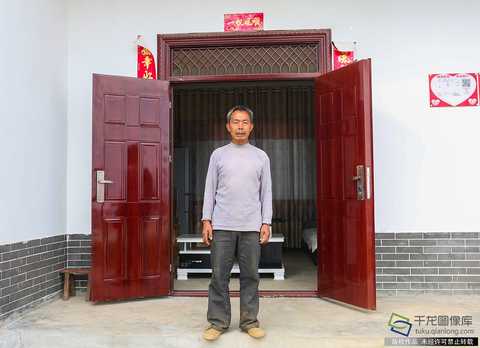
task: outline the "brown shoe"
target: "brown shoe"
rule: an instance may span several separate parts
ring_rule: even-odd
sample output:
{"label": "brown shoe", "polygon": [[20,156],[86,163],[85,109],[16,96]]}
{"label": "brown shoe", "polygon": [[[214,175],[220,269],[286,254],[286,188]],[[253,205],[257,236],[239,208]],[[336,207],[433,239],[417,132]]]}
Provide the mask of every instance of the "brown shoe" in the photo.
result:
{"label": "brown shoe", "polygon": [[265,331],[262,329],[258,327],[253,327],[247,330],[248,335],[252,337],[257,339],[262,338],[265,336]]}
{"label": "brown shoe", "polygon": [[203,338],[208,341],[213,341],[217,339],[223,332],[214,328],[214,327],[209,326],[211,327],[206,328],[203,334]]}

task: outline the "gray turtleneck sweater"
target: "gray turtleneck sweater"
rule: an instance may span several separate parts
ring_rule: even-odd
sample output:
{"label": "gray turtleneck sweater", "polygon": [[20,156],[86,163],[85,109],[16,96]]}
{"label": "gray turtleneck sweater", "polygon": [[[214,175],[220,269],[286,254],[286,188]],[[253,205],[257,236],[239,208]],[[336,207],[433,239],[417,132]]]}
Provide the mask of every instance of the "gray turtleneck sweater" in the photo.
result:
{"label": "gray turtleneck sweater", "polygon": [[249,231],[260,231],[262,223],[271,224],[272,212],[272,197],[270,163],[268,156],[264,151],[248,143],[241,145],[230,143],[214,150],[210,158],[205,188],[202,220],[211,220],[213,229],[218,230]]}

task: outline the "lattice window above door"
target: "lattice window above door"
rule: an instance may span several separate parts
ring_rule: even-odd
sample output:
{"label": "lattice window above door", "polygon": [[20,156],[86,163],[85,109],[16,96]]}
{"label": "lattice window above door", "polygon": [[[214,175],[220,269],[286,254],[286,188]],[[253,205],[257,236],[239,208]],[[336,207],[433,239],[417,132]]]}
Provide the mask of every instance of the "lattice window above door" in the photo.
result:
{"label": "lattice window above door", "polygon": [[288,44],[245,46],[225,47],[203,47],[199,48],[183,47],[176,47],[171,50],[171,66],[170,76],[176,76],[235,75],[255,74],[290,73],[312,73],[319,72],[319,43],[299,43],[297,44]]}

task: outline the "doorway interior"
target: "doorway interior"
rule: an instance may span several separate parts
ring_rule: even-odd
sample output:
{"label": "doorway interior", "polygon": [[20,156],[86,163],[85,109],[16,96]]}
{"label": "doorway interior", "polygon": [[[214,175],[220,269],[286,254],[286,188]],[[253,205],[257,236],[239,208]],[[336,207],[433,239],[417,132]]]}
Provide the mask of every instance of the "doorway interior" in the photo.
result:
{"label": "doorway interior", "polygon": [[[259,268],[261,277],[259,289],[263,291],[306,291],[313,292],[317,290],[317,195],[316,180],[317,157],[315,140],[314,93],[313,80],[253,80],[249,81],[192,82],[173,85],[171,92],[172,98],[172,140],[173,144],[172,209],[173,239],[174,243],[173,258],[174,276],[173,287],[174,291],[207,291],[211,272],[209,261],[209,251],[200,241],[204,186],[210,155],[214,149],[230,142],[229,135],[225,128],[225,114],[232,106],[240,104],[249,106],[254,112],[254,128],[249,141],[267,153],[271,162],[273,202],[272,241],[262,249],[262,256]],[[238,274],[234,270],[230,287],[232,291],[239,290]]]}

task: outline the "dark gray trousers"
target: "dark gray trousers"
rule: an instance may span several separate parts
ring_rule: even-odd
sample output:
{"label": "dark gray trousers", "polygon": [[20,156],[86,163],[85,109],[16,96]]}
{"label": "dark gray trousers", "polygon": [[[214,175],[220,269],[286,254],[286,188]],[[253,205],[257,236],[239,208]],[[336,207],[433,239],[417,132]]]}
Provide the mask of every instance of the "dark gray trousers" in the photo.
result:
{"label": "dark gray trousers", "polygon": [[259,280],[258,267],[260,255],[259,232],[255,231],[250,232],[214,230],[211,248],[212,275],[209,287],[209,293],[207,319],[211,326],[221,331],[225,331],[230,326],[231,318],[231,308],[229,290],[230,273],[234,263],[236,249],[240,272],[240,328],[245,331],[253,327],[258,327],[259,323],[257,317],[259,310],[259,301],[258,290]]}

